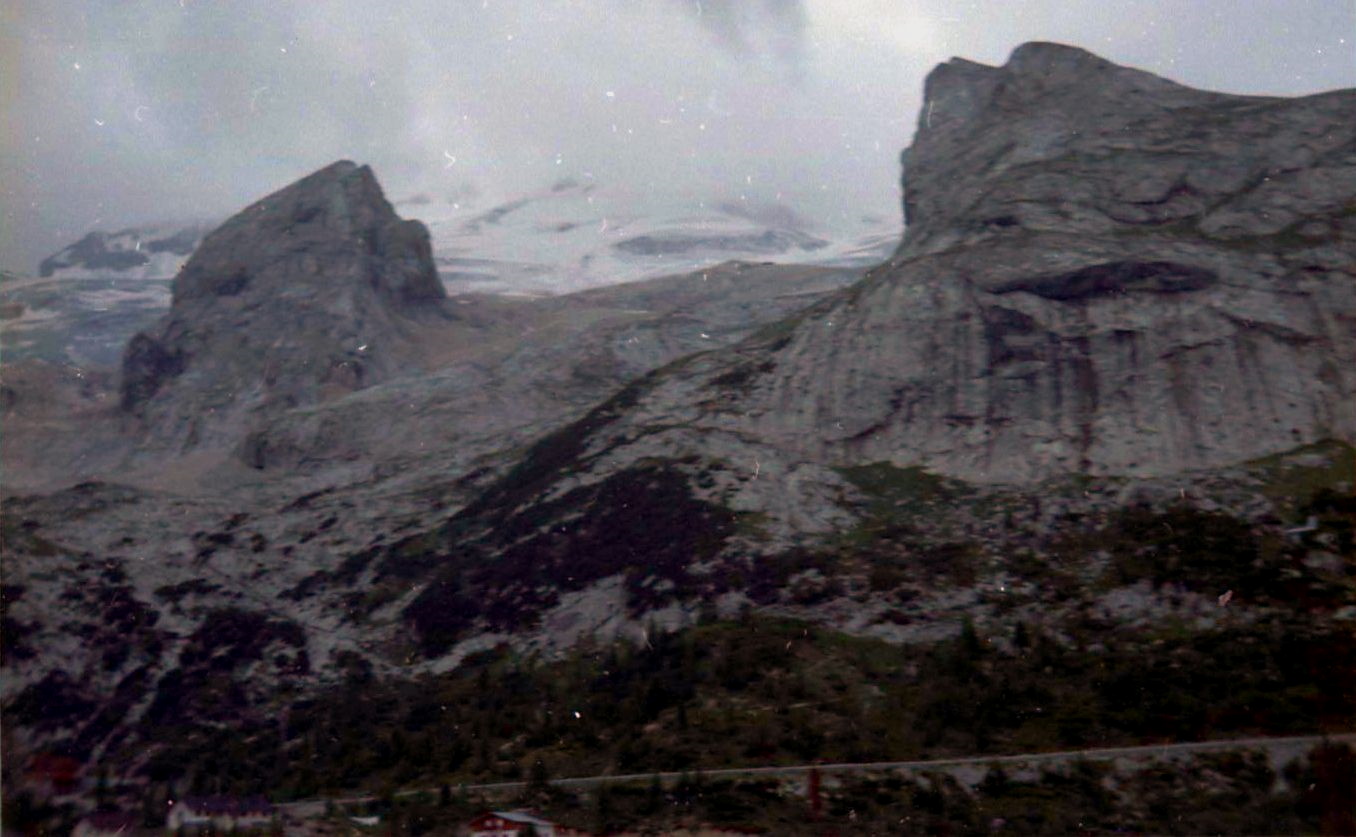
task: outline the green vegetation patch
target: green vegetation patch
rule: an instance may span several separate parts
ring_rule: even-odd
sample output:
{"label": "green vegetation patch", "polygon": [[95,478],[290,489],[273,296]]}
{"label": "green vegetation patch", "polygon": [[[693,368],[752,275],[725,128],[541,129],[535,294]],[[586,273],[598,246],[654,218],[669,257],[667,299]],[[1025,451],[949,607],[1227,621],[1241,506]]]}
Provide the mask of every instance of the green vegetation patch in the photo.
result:
{"label": "green vegetation patch", "polygon": [[441,568],[435,578],[405,611],[426,653],[435,654],[445,650],[481,619],[493,629],[520,629],[557,600],[559,591],[578,590],[608,576],[624,574],[629,603],[636,611],[658,606],[674,596],[699,594],[708,583],[691,573],[691,565],[712,559],[736,530],[736,515],[725,507],[693,497],[685,474],[665,462],[619,471],[597,484],[577,488],[554,500],[539,502],[503,520],[487,538],[463,545],[441,557]]}
{"label": "green vegetation patch", "polygon": [[1279,511],[1288,518],[1294,518],[1317,494],[1336,492],[1351,495],[1356,488],[1356,447],[1341,441],[1328,440],[1283,453],[1251,461],[1246,466],[1253,475],[1262,481],[1262,492],[1276,504]]}
{"label": "green vegetation patch", "polygon": [[964,482],[932,473],[921,466],[901,467],[888,462],[878,462],[872,464],[840,468],[839,473],[870,498],[873,504],[871,510],[881,512],[881,516],[888,516],[894,509],[907,508],[938,502],[947,502],[971,495],[972,491]]}
{"label": "green vegetation patch", "polygon": [[906,581],[968,585],[975,583],[983,549],[969,538],[944,535],[938,529],[957,507],[972,505],[979,496],[975,489],[961,481],[937,475],[919,466],[900,467],[885,461],[868,465],[841,468],[837,471],[860,491],[865,499],[860,509],[861,523],[836,537],[824,550],[839,556],[836,565],[865,572],[873,590],[887,590]]}
{"label": "green vegetation patch", "polygon": [[705,624],[672,635],[649,630],[644,641],[580,648],[562,661],[542,661],[499,650],[483,654],[452,673],[404,682],[380,682],[355,669],[344,685],[288,707],[285,731],[269,719],[230,728],[155,728],[154,764],[172,765],[195,787],[307,795],[325,791],[525,778],[537,763],[549,777],[802,763],[880,761],[1345,729],[1356,712],[1356,639],[1348,632],[1319,628],[1301,621],[1197,632],[1108,632],[1059,638],[1025,626],[1002,647],[968,625],[957,638],[927,646],[897,647],[792,621],[752,618]]}
{"label": "green vegetation patch", "polygon": [[1090,537],[1087,546],[1101,546],[1111,553],[1113,582],[1128,585],[1147,578],[1156,586],[1173,583],[1195,591],[1221,591],[1230,589],[1250,597],[1265,593],[1280,580],[1286,561],[1280,539],[1261,533],[1245,522],[1220,512],[1208,512],[1184,505],[1161,511],[1138,508],[1119,511],[1104,528]]}
{"label": "green vegetation patch", "polygon": [[[1069,554],[1105,551],[1112,558],[1103,580],[1109,586],[1128,585],[1147,579],[1155,586],[1171,585],[1197,592],[1220,594],[1228,590],[1251,601],[1277,603],[1305,610],[1328,610],[1356,601],[1356,554],[1353,550],[1353,515],[1356,511],[1356,499],[1322,491],[1301,508],[1312,515],[1314,526],[1301,537],[1287,537],[1275,527],[1249,523],[1219,511],[1205,511],[1184,504],[1161,510],[1133,508],[1116,511],[1105,524],[1089,532],[1066,534],[1054,545],[1052,552]],[[1307,561],[1314,547],[1330,552],[1339,564],[1324,569]]]}

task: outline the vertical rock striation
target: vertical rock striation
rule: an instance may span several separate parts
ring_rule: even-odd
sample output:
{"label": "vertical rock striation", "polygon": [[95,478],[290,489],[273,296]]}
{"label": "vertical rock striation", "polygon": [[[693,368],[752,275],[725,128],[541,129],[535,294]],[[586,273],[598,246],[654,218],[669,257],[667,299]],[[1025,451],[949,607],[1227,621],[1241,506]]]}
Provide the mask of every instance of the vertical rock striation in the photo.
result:
{"label": "vertical rock striation", "polygon": [[1069,471],[1149,475],[1240,461],[1328,437],[1356,437],[1356,90],[1291,99],[1237,96],[1197,91],[1062,45],[1035,43],[1019,47],[1001,69],[954,59],[931,72],[915,141],[903,155],[906,235],[896,255],[860,285],[805,317],[761,367],[767,369],[745,397],[725,408],[743,431],[822,461],[924,464],[945,474],[981,481],[1020,482]]}
{"label": "vertical rock striation", "polygon": [[400,375],[419,360],[411,330],[421,316],[441,312],[445,294],[433,264],[427,230],[418,222],[399,219],[368,167],[341,160],[251,205],[208,235],[174,280],[172,310],[154,331],[135,336],[124,353],[121,408],[142,420],[154,435],[184,444],[238,440],[258,417],[309,404]]}

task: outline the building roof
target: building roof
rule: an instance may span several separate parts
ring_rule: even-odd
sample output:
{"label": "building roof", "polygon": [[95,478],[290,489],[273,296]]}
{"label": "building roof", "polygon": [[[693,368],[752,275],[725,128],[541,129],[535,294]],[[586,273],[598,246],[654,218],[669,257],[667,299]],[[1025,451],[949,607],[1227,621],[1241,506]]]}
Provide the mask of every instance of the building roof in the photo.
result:
{"label": "building roof", "polygon": [[555,823],[535,816],[527,812],[517,811],[504,812],[498,811],[494,811],[493,815],[509,821],[537,826],[554,826]]}
{"label": "building roof", "polygon": [[562,826],[525,811],[488,811],[478,816],[472,820],[472,825],[485,822],[493,817],[506,822],[525,825],[529,824],[535,827],[545,827],[559,830]]}

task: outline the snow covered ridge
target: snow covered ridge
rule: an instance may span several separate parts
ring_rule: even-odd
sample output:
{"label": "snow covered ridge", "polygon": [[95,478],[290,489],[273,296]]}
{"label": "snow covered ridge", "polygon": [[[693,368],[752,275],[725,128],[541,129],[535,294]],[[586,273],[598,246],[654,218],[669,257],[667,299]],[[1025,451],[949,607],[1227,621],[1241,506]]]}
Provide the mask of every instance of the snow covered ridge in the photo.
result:
{"label": "snow covered ridge", "polygon": [[[731,260],[787,262],[831,266],[863,266],[884,261],[898,244],[902,228],[897,218],[862,218],[835,230],[823,229],[782,206],[761,206],[736,200],[719,202],[636,195],[587,180],[562,179],[550,187],[495,202],[468,193],[441,198],[419,195],[394,202],[399,213],[427,224],[439,274],[449,294],[477,293],[551,295],[701,269]],[[212,226],[170,224],[129,228],[115,233],[93,232],[41,262],[40,276],[55,279],[169,279],[174,277]]]}
{"label": "snow covered ridge", "polygon": [[108,278],[135,279],[168,279],[175,275],[211,227],[203,223],[178,226],[133,227],[112,233],[94,231],[41,262],[38,273],[45,278],[96,279]]}
{"label": "snow covered ridge", "polygon": [[429,227],[439,273],[450,294],[473,292],[555,294],[694,270],[731,260],[772,260],[821,265],[853,265],[877,262],[888,256],[898,242],[902,226],[897,219],[859,219],[848,232],[823,230],[781,206],[762,207],[738,201],[720,202],[668,199],[657,205],[653,196],[638,196],[588,180],[563,179],[550,187],[484,208],[456,198],[443,201],[423,195],[396,202],[405,216],[418,218]]}

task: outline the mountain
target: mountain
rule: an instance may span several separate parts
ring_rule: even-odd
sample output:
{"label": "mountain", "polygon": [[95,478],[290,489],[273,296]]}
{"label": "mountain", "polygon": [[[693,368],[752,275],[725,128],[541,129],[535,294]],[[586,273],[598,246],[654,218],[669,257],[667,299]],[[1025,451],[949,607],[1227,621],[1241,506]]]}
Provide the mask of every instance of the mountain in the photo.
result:
{"label": "mountain", "polygon": [[[1289,518],[1317,488],[1351,491],[1356,290],[1352,277],[1356,93],[1342,91],[1297,99],[1240,97],[1196,91],[1058,44],[1030,44],[999,69],[956,60],[932,72],[915,144],[904,154],[906,236],[896,255],[851,287],[729,349],[691,356],[641,378],[577,423],[538,442],[511,472],[440,528],[389,547],[377,565],[426,585],[402,613],[430,657],[458,653],[484,631],[528,630],[534,641],[554,642],[555,625],[666,611],[679,625],[701,599],[772,606],[833,625],[899,639],[936,636],[979,614],[1009,625],[1018,615],[978,605],[979,590],[1009,591],[1033,571],[1013,556],[1050,550],[1069,519],[1109,554],[1126,548],[1127,519],[1177,514],[1222,515],[1253,539],[1252,524]],[[1098,588],[1054,599],[1027,587],[1055,621],[1083,608],[1106,607]],[[1277,506],[1276,470],[1316,469],[1313,483]],[[1097,579],[1103,559],[1089,553],[1077,572]],[[900,609],[893,586],[906,579],[911,604]],[[1230,586],[1203,569],[1194,584]],[[1141,568],[1115,576],[1127,583],[1144,579]],[[1166,606],[1155,592],[1138,606]],[[1169,510],[1191,496],[1202,506]]]}
{"label": "mountain", "polygon": [[[495,202],[467,190],[443,197],[416,195],[394,201],[397,211],[419,218],[429,229],[435,264],[449,296],[486,294],[548,296],[690,272],[728,261],[772,261],[856,269],[876,264],[896,247],[900,233],[896,221],[864,217],[852,230],[822,229],[785,207],[718,201],[671,201],[637,207],[630,193],[592,181],[565,180]],[[16,276],[0,285],[0,344],[7,362],[32,359],[84,368],[118,366],[129,337],[150,327],[170,307],[170,283],[211,227],[186,224],[132,228],[111,234],[96,231],[45,260],[39,277]]]}
{"label": "mountain", "polygon": [[133,227],[111,233],[92,231],[78,241],[43,260],[39,266],[39,275],[44,278],[73,279],[167,279],[174,276],[201,241],[208,228],[200,223],[177,226],[168,225]]}
{"label": "mountain", "polygon": [[410,200],[409,206],[429,223],[441,275],[452,294],[469,291],[552,294],[687,272],[728,260],[772,260],[829,266],[865,266],[881,259],[898,241],[898,227],[894,220],[864,219],[855,231],[820,230],[787,208],[736,201],[677,201],[657,207],[633,193],[585,178],[580,180],[566,178],[545,189],[525,193],[486,208],[464,198],[437,200],[424,195]]}
{"label": "mountain", "polygon": [[245,417],[312,403],[406,373],[419,365],[416,332],[424,322],[449,316],[441,304],[447,298],[433,263],[427,231],[418,221],[402,221],[386,201],[370,169],[341,160],[244,209],[206,237],[174,279],[171,311],[154,330],[138,334],[129,342],[122,364],[121,399],[124,410],[140,419],[156,434],[196,441],[213,432],[211,425],[245,421]]}
{"label": "mountain", "polygon": [[[3,442],[11,486],[57,485],[110,473],[144,486],[252,484],[255,469],[314,482],[327,470],[388,472],[400,463],[440,457],[440,469],[462,469],[566,423],[626,380],[694,350],[727,344],[857,277],[856,270],[725,262],[695,273],[556,296],[459,294],[454,304],[440,298],[416,221],[411,223],[413,247],[389,246],[401,224],[368,170],[337,163],[248,208],[206,237],[173,282],[171,310],[156,321],[156,301],[172,289],[152,280],[38,279],[17,281],[5,290],[17,317],[6,325],[5,407],[9,430]],[[110,342],[141,325],[119,357],[124,369],[110,392]],[[410,278],[423,284],[413,296],[397,285]]]}
{"label": "mountain", "polygon": [[[878,262],[898,243],[899,231],[895,220],[865,216],[851,230],[822,229],[785,206],[718,200],[671,201],[639,207],[636,194],[586,178],[563,178],[547,187],[511,195],[493,204],[470,189],[441,198],[422,193],[394,201],[395,209],[417,215],[428,227],[439,273],[450,294],[477,293],[556,294],[686,272],[727,260],[778,260],[837,267],[865,266]],[[94,231],[47,258],[39,265],[40,278],[120,281],[173,279],[212,226],[199,223],[132,227],[112,233]]]}
{"label": "mountain", "polygon": [[[904,155],[907,235],[898,252],[857,286],[788,325],[773,339],[698,361],[655,382],[620,421],[657,450],[680,433],[643,433],[646,426],[681,424],[687,437],[726,436],[755,439],[798,459],[826,464],[886,461],[980,482],[1029,482],[1064,473],[1150,476],[1233,463],[1324,439],[1356,435],[1356,345],[1348,312],[1356,309],[1351,256],[1356,244],[1353,192],[1353,98],[1346,91],[1294,100],[1236,97],[1196,91],[1057,45],[1020,48],[1002,69],[952,61],[928,76],[924,113],[914,144]],[[739,388],[712,384],[738,374]]]}
{"label": "mountain", "polygon": [[[5,369],[6,470],[45,476],[4,501],[3,671],[7,753],[55,752],[168,787],[306,796],[364,788],[418,787],[540,773],[620,774],[732,765],[907,759],[1350,728],[1356,684],[1353,401],[1356,90],[1287,100],[1199,92],[1062,45],[1025,44],[1000,68],[954,60],[934,70],[904,170],[905,240],[870,271],[732,262],[670,277],[543,298],[442,294],[425,228],[397,216],[368,169],[341,161],[255,204],[206,237],[174,282],[171,313],[129,344],[121,384],[52,365]],[[1140,797],[1143,775],[1115,786],[1089,771],[1071,779],[1108,829],[1167,830]],[[722,785],[707,801],[729,819],[771,803]],[[231,464],[194,472],[194,446],[231,450]],[[1264,798],[1275,774],[1220,761]],[[952,791],[936,783],[908,797],[936,813]],[[481,232],[508,223],[523,206],[477,220]],[[1015,779],[995,773],[983,793],[1000,797]],[[832,817],[859,809],[830,787]],[[92,478],[57,486],[43,467]],[[893,776],[876,795],[906,792]]]}

